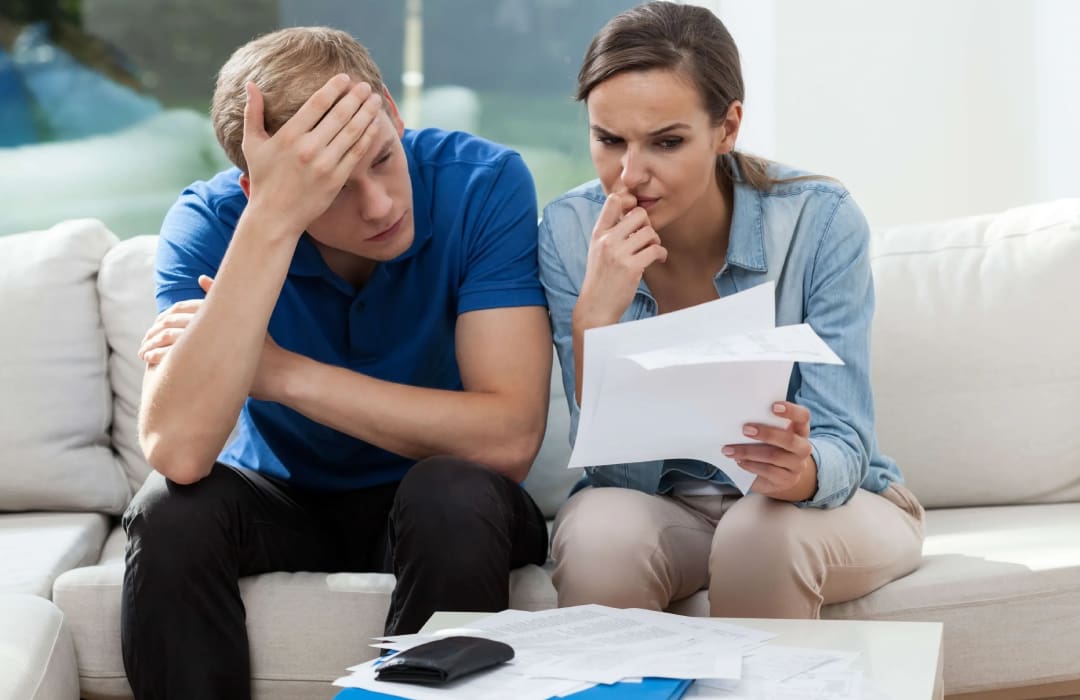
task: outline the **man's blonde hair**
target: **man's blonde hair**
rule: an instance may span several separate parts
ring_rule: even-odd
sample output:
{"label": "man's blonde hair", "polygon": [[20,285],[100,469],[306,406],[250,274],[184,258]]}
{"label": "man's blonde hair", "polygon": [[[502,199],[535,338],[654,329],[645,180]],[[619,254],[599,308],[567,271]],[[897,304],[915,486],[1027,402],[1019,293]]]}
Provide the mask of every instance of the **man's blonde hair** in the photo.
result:
{"label": "man's blonde hair", "polygon": [[255,39],[236,50],[219,71],[211,107],[211,118],[218,139],[229,159],[246,173],[247,163],[241,147],[244,128],[244,111],[247,99],[245,88],[247,82],[254,82],[264,97],[264,121],[267,132],[273,134],[293,116],[310,96],[336,74],[346,73],[355,80],[369,83],[375,92],[382,93],[384,88],[380,72],[367,50],[348,33],[327,27],[293,27],[279,30]]}

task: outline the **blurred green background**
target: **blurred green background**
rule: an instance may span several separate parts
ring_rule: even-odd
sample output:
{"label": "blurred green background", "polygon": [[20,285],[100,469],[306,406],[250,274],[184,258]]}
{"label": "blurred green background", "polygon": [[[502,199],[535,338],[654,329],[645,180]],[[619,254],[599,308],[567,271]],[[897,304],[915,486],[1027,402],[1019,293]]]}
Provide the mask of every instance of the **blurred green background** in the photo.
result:
{"label": "blurred green background", "polygon": [[[407,0],[110,0],[0,0],[0,198],[0,234],[48,226],[68,216],[97,216],[121,236],[155,232],[168,205],[185,185],[227,165],[205,120],[216,72],[234,49],[254,37],[283,26],[324,24],[348,31],[370,49],[399,105],[408,94],[404,86]],[[534,175],[540,206],[564,191],[595,176],[589,161],[585,109],[572,99],[577,70],[590,38],[608,18],[635,3],[622,0],[423,0],[414,4],[421,19],[423,91],[406,115],[409,127],[432,126],[466,130],[519,149]]]}

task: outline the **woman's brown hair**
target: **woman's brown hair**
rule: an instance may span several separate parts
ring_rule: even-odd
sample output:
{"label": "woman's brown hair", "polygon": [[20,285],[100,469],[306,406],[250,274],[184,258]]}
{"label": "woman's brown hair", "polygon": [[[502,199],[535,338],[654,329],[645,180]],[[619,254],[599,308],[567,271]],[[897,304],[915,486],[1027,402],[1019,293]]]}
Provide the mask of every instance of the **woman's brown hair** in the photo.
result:
{"label": "woman's brown hair", "polygon": [[[707,8],[655,0],[627,10],[614,17],[595,36],[587,49],[578,77],[576,99],[584,102],[595,87],[618,73],[659,69],[676,70],[687,76],[697,88],[706,110],[717,123],[724,120],[733,101],[744,101],[744,86],[738,49],[723,23]],[[769,175],[770,161],[733,150],[732,155],[744,181],[759,190],[767,190],[780,181]],[[722,157],[717,159],[717,173],[721,182],[731,177]]]}

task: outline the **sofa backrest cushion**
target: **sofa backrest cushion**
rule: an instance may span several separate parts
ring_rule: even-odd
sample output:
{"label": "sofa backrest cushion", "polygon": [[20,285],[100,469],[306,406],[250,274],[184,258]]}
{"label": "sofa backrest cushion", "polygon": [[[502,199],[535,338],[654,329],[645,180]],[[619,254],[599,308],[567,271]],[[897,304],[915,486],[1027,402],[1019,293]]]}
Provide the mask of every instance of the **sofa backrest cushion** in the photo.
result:
{"label": "sofa backrest cushion", "polygon": [[1080,501],[1080,322],[1080,198],[1008,210],[1003,213],[880,231],[873,236],[872,257],[877,303],[873,335],[873,376],[880,447],[897,461],[910,487],[927,507]]}
{"label": "sofa backrest cushion", "polygon": [[137,416],[145,363],[136,355],[142,339],[156,317],[156,306],[154,298],[154,273],[157,236],[146,235],[124,240],[108,251],[102,261],[98,281],[101,315],[109,351],[109,372],[113,393],[113,422],[111,428],[112,441],[133,494],[138,490],[151,470],[138,443]]}
{"label": "sofa backrest cushion", "polygon": [[583,469],[567,469],[571,450],[569,439],[569,417],[558,357],[554,352],[546,433],[539,453],[523,485],[546,516],[553,518],[561,505],[565,502],[573,486],[583,475]]}
{"label": "sofa backrest cushion", "polygon": [[132,492],[110,444],[109,429],[112,413],[112,398],[107,371],[107,351],[96,286],[100,261],[117,238],[96,220],[73,220],[47,229],[0,238],[0,383],[0,511],[55,510],[122,512]]}

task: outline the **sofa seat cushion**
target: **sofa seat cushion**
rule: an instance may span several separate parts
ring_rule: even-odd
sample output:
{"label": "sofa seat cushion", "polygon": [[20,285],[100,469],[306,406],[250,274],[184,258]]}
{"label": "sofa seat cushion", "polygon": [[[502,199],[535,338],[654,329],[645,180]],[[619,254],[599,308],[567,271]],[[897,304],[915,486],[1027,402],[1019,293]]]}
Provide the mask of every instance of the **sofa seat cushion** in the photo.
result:
{"label": "sofa seat cushion", "polygon": [[[386,574],[278,572],[241,579],[241,593],[246,604],[254,683],[260,698],[333,697],[330,681],[343,675],[347,667],[375,656],[369,638],[382,633],[395,578]],[[54,599],[65,614],[75,639],[83,697],[89,700],[96,698],[131,698],[123,667],[120,642],[120,606],[123,571],[123,533],[116,529],[109,537],[100,564],[66,572],[55,584]],[[547,574],[540,567],[530,566],[511,572],[511,604],[525,610],[551,609],[556,603],[554,589]]]}
{"label": "sofa seat cushion", "polygon": [[14,593],[31,594],[50,599],[54,580],[65,571],[97,561],[109,527],[109,520],[105,515],[90,513],[13,513],[0,515],[0,581],[0,594]]}
{"label": "sofa seat cushion", "polygon": [[79,691],[74,650],[70,633],[64,623],[63,613],[51,602],[37,596],[24,594],[8,595],[0,595],[0,672],[0,697],[33,700],[78,700]]}
{"label": "sofa seat cushion", "polygon": [[[1076,657],[1080,639],[1080,503],[1066,504],[948,509],[928,511],[923,565],[915,572],[855,601],[823,607],[823,618],[944,622],[945,689],[949,694],[1080,680]],[[672,612],[706,616],[709,607],[705,591],[673,605]]]}

